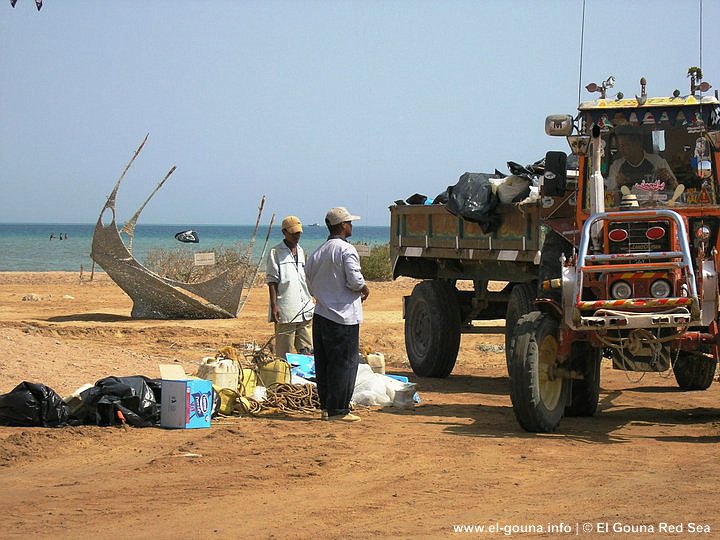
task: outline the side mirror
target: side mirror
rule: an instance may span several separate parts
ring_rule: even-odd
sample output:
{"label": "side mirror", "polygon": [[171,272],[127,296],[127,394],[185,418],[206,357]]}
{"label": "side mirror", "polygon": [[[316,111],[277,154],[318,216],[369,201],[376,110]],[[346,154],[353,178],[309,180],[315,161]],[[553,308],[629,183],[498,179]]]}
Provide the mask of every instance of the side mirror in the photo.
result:
{"label": "side mirror", "polygon": [[709,160],[698,161],[697,170],[697,176],[702,179],[707,179],[712,177],[712,166]]}
{"label": "side mirror", "polygon": [[566,189],[567,177],[567,156],[564,152],[556,151],[550,151],[546,153],[545,162],[545,171],[543,175],[542,190],[542,196],[556,196],[563,195]]}
{"label": "side mirror", "polygon": [[694,157],[697,161],[697,176],[702,179],[710,178],[712,176],[711,153],[709,141],[705,137],[701,137],[696,140],[696,143]]}
{"label": "side mirror", "polygon": [[547,135],[554,136],[568,136],[572,134],[573,128],[573,117],[570,115],[551,115],[546,117],[545,124],[545,131]]}

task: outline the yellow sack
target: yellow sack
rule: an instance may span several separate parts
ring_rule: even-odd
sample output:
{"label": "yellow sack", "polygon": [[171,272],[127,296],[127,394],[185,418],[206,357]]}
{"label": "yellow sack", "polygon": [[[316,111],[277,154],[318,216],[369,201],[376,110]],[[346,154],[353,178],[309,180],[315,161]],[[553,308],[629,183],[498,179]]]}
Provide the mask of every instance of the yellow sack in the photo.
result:
{"label": "yellow sack", "polygon": [[241,378],[240,382],[238,386],[238,391],[240,396],[251,397],[257,384],[257,379],[255,371],[252,369],[246,368],[241,369]]}
{"label": "yellow sack", "polygon": [[238,398],[238,394],[235,390],[228,388],[220,388],[216,386],[213,387],[220,398],[220,403],[219,412],[224,415],[228,416],[232,414],[235,407],[236,402]]}

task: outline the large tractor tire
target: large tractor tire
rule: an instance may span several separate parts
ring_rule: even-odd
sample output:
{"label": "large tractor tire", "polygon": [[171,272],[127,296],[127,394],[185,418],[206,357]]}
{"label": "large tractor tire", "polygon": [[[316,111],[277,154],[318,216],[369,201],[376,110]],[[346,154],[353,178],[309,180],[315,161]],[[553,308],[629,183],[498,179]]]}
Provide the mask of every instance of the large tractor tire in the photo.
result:
{"label": "large tractor tire", "polygon": [[537,285],[532,282],[516,284],[511,291],[507,307],[505,319],[505,351],[507,368],[509,375],[512,352],[512,345],[517,329],[517,324],[520,318],[534,310],[534,302],[536,295]]}
{"label": "large tractor tire", "polygon": [[558,340],[558,322],[548,314],[535,311],[520,318],[512,350],[510,377],[510,392],[514,413],[520,425],[529,432],[554,432],[563,417],[571,380],[553,376],[553,369],[557,363]]}
{"label": "large tractor tire", "polygon": [[716,367],[716,362],[714,358],[698,352],[681,351],[673,365],[673,370],[678,386],[683,390],[706,390],[712,383],[715,375]]}
{"label": "large tractor tire", "polygon": [[448,282],[436,280],[422,282],[416,285],[408,301],[405,322],[405,343],[409,361],[414,372],[417,376],[445,378],[450,374],[455,364],[460,342],[461,314],[455,287]]}
{"label": "large tractor tire", "polygon": [[602,349],[593,346],[586,342],[577,342],[572,345],[570,366],[572,370],[581,374],[583,379],[572,379],[570,402],[565,411],[565,416],[592,416],[596,413],[599,399],[600,385],[600,369],[602,357]]}

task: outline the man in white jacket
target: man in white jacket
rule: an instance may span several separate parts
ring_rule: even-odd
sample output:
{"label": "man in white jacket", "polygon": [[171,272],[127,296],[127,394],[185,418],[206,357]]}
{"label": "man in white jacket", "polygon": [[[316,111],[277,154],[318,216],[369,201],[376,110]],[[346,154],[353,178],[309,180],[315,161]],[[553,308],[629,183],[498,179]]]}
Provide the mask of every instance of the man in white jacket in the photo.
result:
{"label": "man in white jacket", "polygon": [[361,218],[351,214],[343,207],[336,207],[327,212],[325,221],[331,236],[307,259],[306,272],[309,288],[317,303],[313,320],[313,343],[317,388],[324,419],[355,423],[361,418],[351,413],[349,407],[354,388],[358,365],[359,347],[359,325],[363,319],[362,302],[369,296],[369,290],[362,275],[357,251],[346,239],[352,235],[352,222]]}
{"label": "man in white jacket", "polygon": [[282,222],[283,241],[272,248],[268,255],[266,265],[266,280],[269,290],[269,321],[275,323],[275,354],[284,359],[293,348],[299,353],[309,353],[312,349],[312,340],[310,332],[314,304],[307,285],[305,273],[305,255],[299,241],[303,231],[301,221],[295,216],[286,216]]}

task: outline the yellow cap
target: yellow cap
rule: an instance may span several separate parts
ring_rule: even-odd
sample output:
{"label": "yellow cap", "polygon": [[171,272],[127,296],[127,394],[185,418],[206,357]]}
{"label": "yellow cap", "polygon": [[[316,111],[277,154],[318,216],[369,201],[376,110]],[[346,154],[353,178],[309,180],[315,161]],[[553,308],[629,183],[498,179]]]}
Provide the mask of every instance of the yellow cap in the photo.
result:
{"label": "yellow cap", "polygon": [[298,217],[294,216],[288,216],[283,219],[282,224],[282,230],[286,231],[290,234],[294,234],[298,232],[303,232],[302,224]]}

